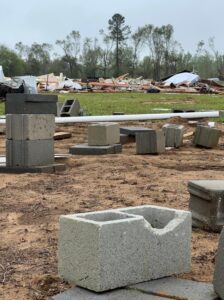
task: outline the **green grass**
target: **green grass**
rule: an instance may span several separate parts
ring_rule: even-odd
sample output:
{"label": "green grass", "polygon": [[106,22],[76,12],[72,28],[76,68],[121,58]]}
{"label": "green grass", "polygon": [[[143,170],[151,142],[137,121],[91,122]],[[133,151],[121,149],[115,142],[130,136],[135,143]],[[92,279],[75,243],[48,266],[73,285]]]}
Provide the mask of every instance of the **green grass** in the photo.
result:
{"label": "green grass", "polygon": [[[87,115],[109,115],[115,112],[123,112],[127,114],[163,113],[167,111],[154,110],[161,108],[171,109],[174,108],[182,108],[200,110],[224,110],[224,95],[206,95],[184,94],[162,94],[164,93],[156,94],[132,93],[70,93],[72,94],[59,95],[59,101],[63,101],[66,99],[78,99],[80,102],[82,107]],[[4,103],[0,103],[0,114],[4,114]]]}
{"label": "green grass", "polygon": [[183,94],[155,94],[133,93],[98,93],[100,94],[94,93],[80,93],[76,94],[59,95],[59,101],[63,101],[66,99],[78,99],[83,107],[89,115],[105,115],[120,111],[126,114],[135,114],[154,113],[158,112],[162,113],[164,111],[154,110],[160,108],[172,109],[173,108],[182,108],[198,110],[224,110],[224,95],[205,95]]}

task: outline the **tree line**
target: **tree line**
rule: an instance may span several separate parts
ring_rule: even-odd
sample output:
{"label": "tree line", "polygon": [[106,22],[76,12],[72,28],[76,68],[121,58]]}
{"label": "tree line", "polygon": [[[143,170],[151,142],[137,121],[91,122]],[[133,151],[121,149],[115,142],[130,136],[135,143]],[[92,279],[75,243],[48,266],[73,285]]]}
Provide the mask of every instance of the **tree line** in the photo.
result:
{"label": "tree line", "polygon": [[174,28],[170,24],[159,27],[149,24],[138,28],[132,32],[130,27],[125,22],[125,17],[118,13],[112,16],[108,22],[108,26],[106,30],[100,29],[98,38],[82,38],[79,31],[74,30],[63,39],[56,41],[54,45],[47,43],[26,45],[21,42],[16,43],[14,49],[12,49],[0,44],[0,63],[3,67],[4,72],[6,76],[15,76],[28,74],[33,75],[40,75],[54,72],[55,74],[63,73],[70,78],[79,78],[116,77],[122,74],[129,73],[130,76],[135,77],[141,76],[158,80],[171,74],[184,70],[194,71],[199,74],[202,78],[217,77],[224,80],[224,54],[215,49],[214,38],[209,38],[207,46],[204,41],[198,41],[196,53],[185,52],[180,43],[174,39]]}

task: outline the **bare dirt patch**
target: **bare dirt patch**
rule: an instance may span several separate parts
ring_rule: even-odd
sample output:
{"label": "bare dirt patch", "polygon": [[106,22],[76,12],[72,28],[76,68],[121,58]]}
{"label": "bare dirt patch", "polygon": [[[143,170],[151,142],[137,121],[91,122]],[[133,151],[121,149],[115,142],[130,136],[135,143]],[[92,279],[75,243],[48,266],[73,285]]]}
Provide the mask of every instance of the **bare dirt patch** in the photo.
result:
{"label": "bare dirt patch", "polygon": [[[103,156],[73,156],[66,161],[67,169],[64,173],[50,174],[0,174],[0,298],[4,300],[24,299],[47,299],[51,296],[68,288],[69,284],[57,277],[57,259],[58,221],[61,214],[75,213],[146,204],[151,204],[182,209],[188,209],[189,195],[187,191],[187,181],[194,179],[224,179],[224,154],[223,149],[224,137],[222,137],[218,148],[210,150],[195,148],[191,145],[191,136],[185,140],[183,147],[178,150],[172,149],[158,156],[142,155],[135,155],[135,144],[124,145],[122,154]],[[211,233],[194,228],[192,240],[192,271],[188,274],[183,274],[181,278],[189,278],[194,280],[211,282],[214,268],[214,259],[218,242],[218,234]],[[72,126],[61,126],[57,128],[63,131],[67,131],[73,133],[71,138],[55,142],[56,153],[68,153],[69,146],[86,141],[86,124],[77,124]],[[132,123],[132,126],[161,127],[164,122],[154,123]],[[0,136],[0,148],[4,153],[4,142],[5,136]],[[195,130],[187,126],[187,131]],[[224,131],[223,125],[218,126]]]}

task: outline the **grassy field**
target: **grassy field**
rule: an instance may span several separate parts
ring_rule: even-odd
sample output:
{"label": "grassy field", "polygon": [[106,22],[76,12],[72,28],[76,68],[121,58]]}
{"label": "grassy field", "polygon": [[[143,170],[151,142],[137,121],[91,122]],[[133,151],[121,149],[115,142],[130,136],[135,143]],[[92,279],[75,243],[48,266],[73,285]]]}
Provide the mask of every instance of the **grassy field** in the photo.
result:
{"label": "grassy field", "polygon": [[[70,93],[72,94],[59,95],[59,101],[62,102],[66,99],[78,99],[86,115],[104,115],[111,114],[114,112],[123,112],[126,114],[130,114],[159,113],[168,112],[173,108],[182,108],[198,110],[224,110],[224,95],[207,95],[185,94],[162,94],[164,93],[156,94],[132,93]],[[4,103],[0,103],[0,114],[4,114]],[[169,109],[167,112],[160,109]]]}

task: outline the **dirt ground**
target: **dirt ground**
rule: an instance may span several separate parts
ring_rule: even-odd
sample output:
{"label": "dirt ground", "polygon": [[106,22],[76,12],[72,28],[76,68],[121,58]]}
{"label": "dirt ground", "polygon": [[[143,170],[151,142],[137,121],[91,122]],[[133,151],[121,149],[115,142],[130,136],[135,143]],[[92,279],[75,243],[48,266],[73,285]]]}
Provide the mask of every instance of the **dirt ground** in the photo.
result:
{"label": "dirt ground", "polygon": [[[192,147],[192,137],[187,137],[184,141],[184,145],[179,149],[171,149],[160,155],[135,155],[135,143],[124,145],[122,154],[99,156],[73,156],[65,161],[67,167],[66,171],[55,174],[0,174],[0,298],[4,300],[11,300],[46,299],[68,288],[69,284],[57,277],[57,256],[58,226],[59,216],[63,214],[75,213],[138,205],[150,204],[188,210],[189,197],[187,186],[188,180],[199,179],[224,179],[224,137],[221,137],[218,148],[210,150]],[[180,275],[180,277],[199,281],[212,282],[214,267],[214,259],[218,242],[218,234],[211,233],[194,228],[192,239],[192,269],[190,273]],[[86,141],[87,124],[77,124],[68,126],[58,126],[57,130],[72,132],[71,138],[55,142],[55,153],[68,153],[69,146]],[[153,123],[131,123],[135,125],[149,127],[160,127],[166,122]],[[4,154],[5,135],[1,135],[0,140],[0,154]],[[186,132],[191,132],[196,129],[186,124]],[[224,131],[224,124],[218,126]]]}

